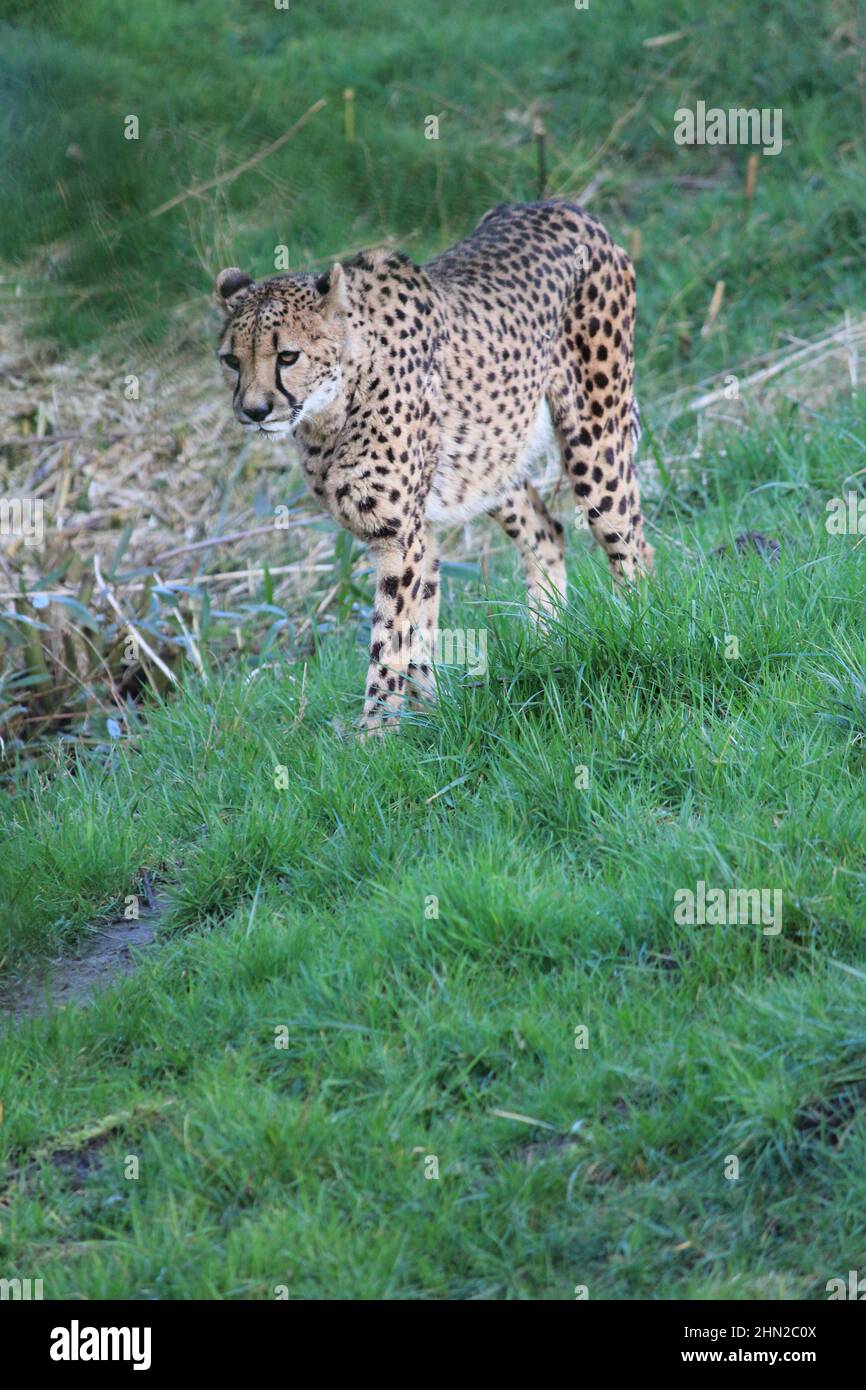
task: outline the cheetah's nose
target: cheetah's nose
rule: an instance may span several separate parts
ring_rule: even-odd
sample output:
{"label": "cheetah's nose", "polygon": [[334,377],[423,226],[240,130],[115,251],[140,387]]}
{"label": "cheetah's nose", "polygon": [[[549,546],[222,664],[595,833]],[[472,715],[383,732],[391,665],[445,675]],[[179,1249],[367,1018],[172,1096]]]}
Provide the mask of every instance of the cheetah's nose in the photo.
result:
{"label": "cheetah's nose", "polygon": [[258,423],[264,420],[271,412],[272,407],[268,404],[256,407],[246,406],[243,407],[243,413],[252,421]]}

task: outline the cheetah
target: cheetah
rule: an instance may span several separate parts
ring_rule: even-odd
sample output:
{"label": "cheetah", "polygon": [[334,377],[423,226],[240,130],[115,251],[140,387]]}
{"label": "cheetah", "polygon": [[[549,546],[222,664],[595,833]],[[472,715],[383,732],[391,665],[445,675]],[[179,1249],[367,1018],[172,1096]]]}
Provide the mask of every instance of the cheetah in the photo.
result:
{"label": "cheetah", "polygon": [[564,200],[494,207],[468,237],[420,267],[399,251],[367,252],[322,274],[283,274],[256,283],[236,266],[223,270],[216,280],[217,300],[226,315],[217,353],[232,394],[234,416],[248,430],[294,439],[307,483],[320,504],[340,525],[369,545],[375,568],[375,598],[361,728],[368,735],[398,722],[403,704],[434,698],[431,649],[439,621],[439,561],[430,525],[489,514],[518,546],[532,613],[543,622],[566,597],[564,532],[527,476],[535,442],[546,429],[554,434],[567,478],[616,579],[629,582],[651,570],[653,551],[644,538],[634,454],[640,427],[634,388],[635,277],[631,261],[596,218]]}

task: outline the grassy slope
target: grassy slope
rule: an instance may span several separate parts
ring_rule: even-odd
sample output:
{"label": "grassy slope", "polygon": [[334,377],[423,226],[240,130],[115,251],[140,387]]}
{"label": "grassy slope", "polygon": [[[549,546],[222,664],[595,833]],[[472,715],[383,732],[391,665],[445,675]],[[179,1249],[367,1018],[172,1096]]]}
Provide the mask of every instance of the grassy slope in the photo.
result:
{"label": "grassy slope", "polygon": [[[372,749],[342,739],[330,721],[353,713],[364,661],[361,644],[334,644],[309,667],[303,706],[298,672],[189,693],[155,716],[140,742],[104,771],[56,781],[39,799],[14,803],[0,896],[15,903],[10,944],[31,951],[64,920],[69,937],[98,900],[120,902],[144,864],[176,884],[162,949],[107,1000],[30,1025],[2,1050],[3,1158],[17,1195],[3,1223],[4,1270],[45,1279],[47,1295],[270,1296],[280,1283],[299,1294],[569,1297],[580,1282],[595,1296],[822,1297],[827,1278],[856,1266],[863,1250],[866,1158],[862,849],[866,668],[860,551],[823,530],[823,501],[851,465],[843,428],[862,438],[866,421],[853,410],[814,436],[781,425],[747,437],[663,506],[659,584],[631,603],[612,598],[599,557],[573,546],[574,602],[551,646],[535,646],[508,615],[509,588],[450,595],[448,614],[491,629],[489,683],[456,683],[439,715]],[[701,879],[717,885],[782,889],[784,928],[776,940],[750,927],[676,927],[672,893]],[[747,525],[782,538],[780,565],[710,555],[718,540]],[[135,1111],[82,1162],[30,1154],[68,1149],[75,1131],[120,1110]],[[551,1129],[492,1116],[494,1108],[529,1115]],[[439,1156],[440,1180],[424,1180],[424,1155]],[[740,660],[725,660],[724,634],[739,636]],[[288,790],[273,788],[275,765],[291,769]],[[122,1176],[128,1154],[142,1161],[137,1182]],[[724,1179],[726,1156],[740,1157],[740,1180]],[[574,1028],[589,1026],[589,1051],[575,1050]],[[591,768],[589,789],[573,786],[578,764]],[[424,916],[429,895],[439,897],[439,919]]]}

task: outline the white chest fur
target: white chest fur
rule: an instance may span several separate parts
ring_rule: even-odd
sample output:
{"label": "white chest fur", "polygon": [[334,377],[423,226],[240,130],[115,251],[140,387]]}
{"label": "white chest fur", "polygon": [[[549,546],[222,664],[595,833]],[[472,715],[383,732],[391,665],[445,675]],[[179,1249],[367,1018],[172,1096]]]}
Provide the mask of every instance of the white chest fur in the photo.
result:
{"label": "white chest fur", "polygon": [[487,470],[476,465],[471,479],[467,480],[456,460],[461,450],[452,443],[444,442],[439,465],[433,479],[426,510],[427,517],[434,522],[456,523],[466,521],[494,509],[517,480],[537,471],[538,467],[557,457],[557,446],[549,406],[543,399],[516,460]]}

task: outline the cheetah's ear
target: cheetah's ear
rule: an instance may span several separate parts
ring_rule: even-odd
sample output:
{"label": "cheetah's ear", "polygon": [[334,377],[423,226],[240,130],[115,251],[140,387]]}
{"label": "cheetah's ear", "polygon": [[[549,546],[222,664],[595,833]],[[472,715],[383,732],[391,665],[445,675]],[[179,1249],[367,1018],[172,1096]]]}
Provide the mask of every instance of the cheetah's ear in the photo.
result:
{"label": "cheetah's ear", "polygon": [[320,311],[324,317],[338,317],[346,314],[349,306],[345,275],[342,266],[339,262],[335,262],[329,271],[319,276],[315,283],[316,289],[322,297]]}
{"label": "cheetah's ear", "polygon": [[215,286],[218,305],[228,313],[233,312],[254,282],[250,276],[236,267],[229,267],[221,271],[216,279]]}

